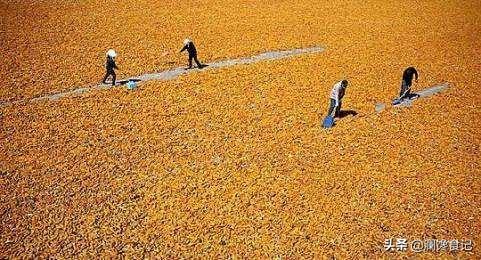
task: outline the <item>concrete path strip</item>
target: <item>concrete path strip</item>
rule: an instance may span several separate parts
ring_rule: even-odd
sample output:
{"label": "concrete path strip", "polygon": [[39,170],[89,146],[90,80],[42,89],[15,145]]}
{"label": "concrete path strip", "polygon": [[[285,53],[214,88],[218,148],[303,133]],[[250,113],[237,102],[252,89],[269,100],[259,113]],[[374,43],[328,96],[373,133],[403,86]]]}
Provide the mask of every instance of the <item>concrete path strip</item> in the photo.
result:
{"label": "concrete path strip", "polygon": [[217,61],[207,64],[208,66],[202,69],[197,69],[187,70],[183,67],[177,68],[156,73],[149,73],[117,81],[120,83],[115,86],[104,84],[100,84],[92,86],[86,86],[77,88],[73,90],[51,94],[25,100],[19,100],[11,102],[4,102],[0,101],[0,107],[2,107],[14,104],[53,100],[57,100],[64,97],[81,95],[92,90],[102,90],[120,86],[131,80],[143,82],[143,81],[160,80],[169,80],[174,79],[181,75],[188,74],[195,71],[207,70],[245,64],[250,64],[262,61],[271,60],[277,60],[299,55],[324,52],[325,48],[315,46],[307,48],[295,49],[279,51],[271,51],[259,54],[254,56],[234,59],[230,59],[221,61]]}
{"label": "concrete path strip", "polygon": [[[437,85],[418,91],[412,92],[419,95],[419,98],[412,99],[410,100],[406,100],[398,104],[392,106],[395,107],[406,107],[410,106],[417,100],[423,98],[429,97],[441,92],[442,92],[449,88],[449,83],[445,82],[446,83],[441,83]],[[382,103],[375,104],[375,108],[376,112],[380,112],[386,108],[386,105]]]}

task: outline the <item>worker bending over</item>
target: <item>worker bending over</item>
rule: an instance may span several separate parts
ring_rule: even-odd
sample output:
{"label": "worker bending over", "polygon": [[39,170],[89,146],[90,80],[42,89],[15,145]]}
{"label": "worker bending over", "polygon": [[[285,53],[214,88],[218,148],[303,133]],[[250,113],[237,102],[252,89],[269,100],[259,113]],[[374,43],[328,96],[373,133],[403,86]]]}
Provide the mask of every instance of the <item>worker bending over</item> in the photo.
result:
{"label": "worker bending over", "polygon": [[330,95],[330,104],[328,112],[328,116],[337,117],[339,116],[342,104],[342,98],[344,97],[346,89],[348,85],[348,81],[344,79],[344,80],[338,82],[334,85]]}
{"label": "worker bending over", "polygon": [[192,67],[192,61],[194,60],[198,67],[199,68],[203,68],[204,66],[204,65],[200,63],[197,57],[197,51],[195,46],[192,40],[188,39],[185,39],[183,43],[184,45],[182,49],[180,51],[181,53],[186,50],[187,50],[189,57],[189,65],[188,69],[191,69]]}

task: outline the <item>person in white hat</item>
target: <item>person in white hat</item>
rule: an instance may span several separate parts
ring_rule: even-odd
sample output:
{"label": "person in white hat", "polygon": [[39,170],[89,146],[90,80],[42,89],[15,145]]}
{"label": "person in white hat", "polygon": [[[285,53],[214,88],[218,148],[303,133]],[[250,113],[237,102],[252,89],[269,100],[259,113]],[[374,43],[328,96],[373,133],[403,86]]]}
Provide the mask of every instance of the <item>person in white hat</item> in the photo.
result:
{"label": "person in white hat", "polygon": [[102,82],[102,83],[107,84],[107,82],[106,81],[109,76],[112,76],[112,86],[114,86],[116,82],[116,76],[115,69],[119,69],[118,68],[115,62],[115,57],[116,59],[117,54],[114,49],[109,49],[106,54],[107,58],[106,63],[106,74]]}
{"label": "person in white hat", "polygon": [[188,69],[191,69],[192,67],[192,60],[194,60],[199,68],[202,68],[206,65],[201,64],[198,59],[197,56],[197,52],[196,48],[194,44],[189,38],[185,39],[183,43],[184,45],[180,52],[181,53],[186,50],[188,51],[189,57],[189,65]]}

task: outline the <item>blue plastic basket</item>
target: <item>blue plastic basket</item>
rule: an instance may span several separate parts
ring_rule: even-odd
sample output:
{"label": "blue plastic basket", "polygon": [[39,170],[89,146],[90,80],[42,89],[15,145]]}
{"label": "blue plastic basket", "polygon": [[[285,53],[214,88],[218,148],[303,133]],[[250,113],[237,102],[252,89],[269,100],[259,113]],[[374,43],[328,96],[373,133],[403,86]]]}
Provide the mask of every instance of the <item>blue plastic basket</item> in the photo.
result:
{"label": "blue plastic basket", "polygon": [[132,90],[134,90],[137,86],[135,81],[128,81],[126,85],[127,85],[127,89]]}
{"label": "blue plastic basket", "polygon": [[333,127],[334,123],[334,118],[330,115],[328,115],[328,117],[327,115],[323,121],[323,127],[325,128],[329,128]]}

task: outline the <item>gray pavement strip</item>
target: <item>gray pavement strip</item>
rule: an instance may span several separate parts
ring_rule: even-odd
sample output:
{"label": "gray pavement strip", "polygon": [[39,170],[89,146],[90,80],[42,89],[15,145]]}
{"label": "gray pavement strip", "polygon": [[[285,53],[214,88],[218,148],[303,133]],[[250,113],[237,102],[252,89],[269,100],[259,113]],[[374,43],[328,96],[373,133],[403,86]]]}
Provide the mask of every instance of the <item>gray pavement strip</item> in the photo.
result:
{"label": "gray pavement strip", "polygon": [[[449,83],[445,82],[446,83],[441,83],[431,87],[421,90],[413,92],[414,93],[419,95],[419,98],[412,99],[410,100],[406,100],[398,104],[392,106],[395,107],[408,107],[410,106],[419,99],[429,97],[441,92],[442,92],[449,88]],[[386,105],[382,103],[379,103],[375,104],[375,112],[379,112],[383,111],[386,107]]]}
{"label": "gray pavement strip", "polygon": [[[149,73],[120,80],[117,82],[126,82],[132,79],[142,82],[144,81],[159,80],[171,80],[176,78],[181,75],[188,74],[195,71],[208,70],[238,65],[255,63],[261,61],[272,60],[276,60],[304,54],[317,53],[323,52],[325,49],[322,47],[317,46],[305,48],[276,51],[271,51],[248,57],[218,61],[216,61],[207,64],[208,66],[202,69],[195,69],[187,70],[183,67],[176,68],[156,73]],[[71,96],[78,96],[93,90],[103,90],[121,86],[121,84],[117,84],[113,86],[105,84],[98,84],[98,85],[78,87],[73,90],[50,94],[30,99],[19,100],[10,102],[6,101],[0,101],[0,107],[8,106],[8,105],[51,100],[49,101],[57,100],[64,97]]]}

